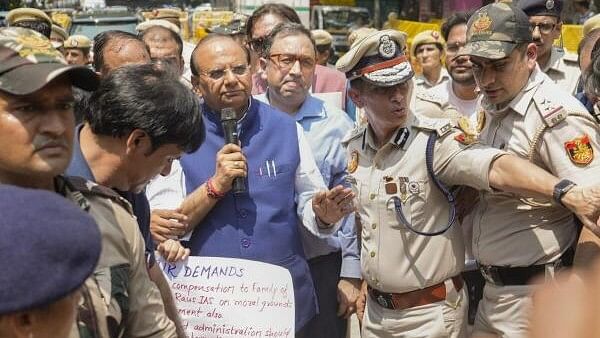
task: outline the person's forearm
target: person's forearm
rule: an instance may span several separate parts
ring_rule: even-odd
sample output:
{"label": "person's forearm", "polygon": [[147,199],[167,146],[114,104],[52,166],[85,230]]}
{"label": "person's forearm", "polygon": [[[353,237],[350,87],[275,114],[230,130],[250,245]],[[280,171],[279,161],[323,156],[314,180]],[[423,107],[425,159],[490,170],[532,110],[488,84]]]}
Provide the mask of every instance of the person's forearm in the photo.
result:
{"label": "person's forearm", "polygon": [[492,164],[490,168],[489,179],[490,186],[498,190],[516,194],[520,196],[527,197],[547,199],[552,199],[554,187],[560,180],[546,171],[525,160],[513,155],[505,155],[496,159]]}
{"label": "person's forearm", "polygon": [[594,234],[588,229],[584,227],[581,232],[577,245],[573,265],[576,267],[589,267],[594,260],[600,256],[600,238]]}
{"label": "person's forearm", "polygon": [[165,277],[161,271],[158,264],[154,264],[152,268],[149,269],[149,276],[151,280],[155,283],[159,290],[165,307],[165,311],[169,319],[171,319],[175,325],[178,337],[186,337],[185,331],[182,324],[169,286]]}
{"label": "person's forearm", "polygon": [[201,222],[217,203],[219,201],[208,196],[206,184],[203,184],[185,198],[180,207],[182,213],[188,216],[189,230],[190,232],[197,224]]}

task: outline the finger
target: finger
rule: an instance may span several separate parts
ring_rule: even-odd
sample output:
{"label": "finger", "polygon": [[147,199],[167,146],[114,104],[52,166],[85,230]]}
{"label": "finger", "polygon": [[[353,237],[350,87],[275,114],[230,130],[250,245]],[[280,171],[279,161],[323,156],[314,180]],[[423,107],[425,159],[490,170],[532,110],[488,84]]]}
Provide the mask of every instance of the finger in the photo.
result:
{"label": "finger", "polygon": [[321,205],[320,204],[325,200],[326,196],[326,192],[320,191],[315,194],[313,198],[313,204]]}
{"label": "finger", "polygon": [[338,185],[327,192],[327,198],[330,199],[335,199],[337,195],[341,193],[344,189],[343,186],[339,185]]}
{"label": "finger", "polygon": [[184,254],[182,258],[180,259],[182,260],[186,260],[189,256],[191,252],[191,250],[187,248],[184,248]]}
{"label": "finger", "polygon": [[167,239],[164,235],[151,231],[151,235],[153,240],[157,243],[161,243],[165,242],[168,238]]}
{"label": "finger", "polygon": [[[185,255],[186,255],[186,250],[183,246],[179,246],[179,247],[176,258],[175,260],[178,261],[183,260]],[[180,243],[179,245],[181,245]]]}
{"label": "finger", "polygon": [[246,162],[245,159],[244,155],[240,152],[237,152],[233,153],[223,154],[221,158],[221,161],[224,162],[239,161]]}
{"label": "finger", "polygon": [[161,218],[166,219],[174,219],[178,221],[183,221],[183,222],[187,221],[188,217],[184,214],[180,213],[180,211],[174,210],[158,209],[160,210],[154,210],[152,211],[153,215],[156,215]]}
{"label": "finger", "polygon": [[238,152],[242,153],[241,152],[242,150],[240,146],[236,144],[225,144],[221,149],[219,152],[223,154],[228,154]]}
{"label": "finger", "polygon": [[353,306],[348,306],[348,308],[345,314],[344,319],[349,319],[352,314],[356,312],[356,308]]}
{"label": "finger", "polygon": [[339,302],[339,304],[337,312],[337,316],[339,317],[343,315],[347,312],[347,308],[348,308],[346,301],[343,300]]}

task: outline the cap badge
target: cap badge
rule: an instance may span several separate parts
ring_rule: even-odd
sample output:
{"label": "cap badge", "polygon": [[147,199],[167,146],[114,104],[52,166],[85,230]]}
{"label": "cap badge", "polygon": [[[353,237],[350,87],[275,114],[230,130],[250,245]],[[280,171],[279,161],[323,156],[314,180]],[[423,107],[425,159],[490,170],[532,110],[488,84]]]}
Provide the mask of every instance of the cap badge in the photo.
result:
{"label": "cap badge", "polygon": [[439,33],[437,31],[433,31],[432,30],[431,35],[435,40],[438,40],[439,38]]}
{"label": "cap badge", "polygon": [[555,7],[555,3],[554,0],[547,0],[545,5],[546,7],[546,9],[551,10]]}
{"label": "cap badge", "polygon": [[78,41],[76,40],[72,40],[71,43],[73,47],[77,47],[78,45]]}
{"label": "cap badge", "polygon": [[391,39],[389,35],[384,35],[380,37],[380,42],[378,50],[379,54],[384,58],[389,59],[395,56],[396,54],[397,48],[395,42]]}
{"label": "cap badge", "polygon": [[489,30],[492,25],[492,19],[488,16],[487,12],[481,12],[483,13],[479,13],[477,19],[474,21],[473,26],[473,33],[478,34],[484,33],[489,31]]}

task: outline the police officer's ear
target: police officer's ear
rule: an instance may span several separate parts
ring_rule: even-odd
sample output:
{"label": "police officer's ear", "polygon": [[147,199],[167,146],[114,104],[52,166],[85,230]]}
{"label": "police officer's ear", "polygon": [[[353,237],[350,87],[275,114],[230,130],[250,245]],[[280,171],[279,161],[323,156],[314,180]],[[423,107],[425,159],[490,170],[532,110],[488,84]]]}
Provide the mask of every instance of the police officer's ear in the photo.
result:
{"label": "police officer's ear", "polygon": [[525,57],[526,62],[529,70],[531,70],[535,69],[537,61],[537,47],[535,43],[529,43],[526,48]]}
{"label": "police officer's ear", "polygon": [[352,101],[357,107],[362,108],[364,107],[364,103],[363,103],[360,91],[356,86],[357,85],[351,85],[347,92],[348,96],[350,97]]}
{"label": "police officer's ear", "polygon": [[125,153],[130,156],[139,155],[146,155],[152,153],[152,143],[150,138],[147,133],[140,129],[134,129],[127,137],[125,147]]}

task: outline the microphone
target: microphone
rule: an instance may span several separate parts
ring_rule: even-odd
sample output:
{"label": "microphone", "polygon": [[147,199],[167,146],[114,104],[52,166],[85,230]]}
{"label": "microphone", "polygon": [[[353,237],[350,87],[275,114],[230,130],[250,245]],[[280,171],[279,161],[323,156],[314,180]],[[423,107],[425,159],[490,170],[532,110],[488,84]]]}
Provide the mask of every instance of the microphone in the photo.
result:
{"label": "microphone", "polygon": [[[225,108],[221,110],[221,122],[224,133],[225,143],[228,144],[232,143],[237,145],[239,141],[239,137],[237,127],[237,120],[236,112],[231,108]],[[232,186],[232,190],[234,194],[240,194],[246,192],[246,185],[245,181],[243,177],[236,177],[233,181]]]}

